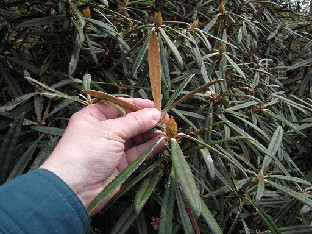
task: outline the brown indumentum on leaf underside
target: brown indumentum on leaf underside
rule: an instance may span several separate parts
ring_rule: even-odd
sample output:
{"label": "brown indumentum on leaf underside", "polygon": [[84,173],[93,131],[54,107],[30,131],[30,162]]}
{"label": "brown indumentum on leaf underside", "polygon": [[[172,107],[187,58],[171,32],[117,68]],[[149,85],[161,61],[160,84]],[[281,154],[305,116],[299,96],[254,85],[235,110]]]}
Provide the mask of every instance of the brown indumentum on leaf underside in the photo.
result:
{"label": "brown indumentum on leaf underside", "polygon": [[149,43],[148,54],[149,72],[149,76],[151,85],[153,100],[154,98],[155,105],[158,110],[161,110],[161,70],[160,55],[160,51],[158,42],[157,33],[153,30],[152,33]]}

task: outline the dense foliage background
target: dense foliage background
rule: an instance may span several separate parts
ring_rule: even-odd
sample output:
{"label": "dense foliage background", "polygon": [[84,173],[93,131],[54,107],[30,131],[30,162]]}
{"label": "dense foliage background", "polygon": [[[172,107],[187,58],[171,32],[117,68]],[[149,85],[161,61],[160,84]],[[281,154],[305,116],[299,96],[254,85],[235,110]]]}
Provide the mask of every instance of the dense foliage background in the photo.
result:
{"label": "dense foliage background", "polygon": [[[311,233],[312,185],[311,163],[312,89],[312,20],[308,5],[295,5],[285,1],[220,1],[122,0],[118,1],[94,0],[57,0],[39,1],[1,0],[0,5],[0,86],[0,130],[0,184],[21,174],[38,167],[50,154],[64,130],[69,117],[83,106],[81,90],[90,88],[113,94],[152,98],[148,76],[147,49],[155,12],[161,11],[163,19],[159,40],[161,56],[163,106],[171,102],[173,96],[182,96],[211,81],[221,79],[225,80],[195,95],[169,112],[178,123],[179,131],[205,143],[208,147],[186,138],[180,139],[179,144],[190,166],[203,203],[203,211],[199,217],[195,217],[187,201],[185,191],[181,190],[171,167],[171,158],[169,150],[143,164],[130,178],[119,194],[102,213],[93,218],[94,233],[168,233]],[[142,204],[148,204],[138,212],[133,203],[143,188],[149,194]]]}

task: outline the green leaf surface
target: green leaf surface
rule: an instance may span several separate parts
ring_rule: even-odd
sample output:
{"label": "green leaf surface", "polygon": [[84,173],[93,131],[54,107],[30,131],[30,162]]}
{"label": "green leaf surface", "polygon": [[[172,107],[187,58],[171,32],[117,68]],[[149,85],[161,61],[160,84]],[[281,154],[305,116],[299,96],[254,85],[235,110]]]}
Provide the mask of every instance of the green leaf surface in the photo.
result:
{"label": "green leaf surface", "polygon": [[37,126],[32,126],[31,129],[32,129],[39,132],[53,135],[58,136],[62,136],[65,130],[64,129],[56,128],[58,127],[53,127]]}
{"label": "green leaf surface", "polygon": [[132,73],[131,71],[132,76],[136,77],[137,73],[138,70],[141,65],[144,58],[146,54],[148,48],[149,42],[149,40],[151,36],[151,30],[146,37],[145,40],[145,41],[137,55],[135,57],[132,67]]}
{"label": "green leaf surface", "polygon": [[296,199],[309,206],[310,207],[312,207],[312,201],[307,194],[297,192],[289,188],[279,184],[269,180],[267,182],[272,186],[282,192]]}
{"label": "green leaf surface", "polygon": [[278,227],[270,215],[261,208],[258,204],[247,198],[246,197],[247,202],[249,202],[255,209],[260,216],[261,218],[265,223],[271,232],[273,234],[282,234],[281,230]]}
{"label": "green leaf surface", "polygon": [[169,178],[169,182],[166,186],[165,193],[162,201],[161,208],[161,219],[159,224],[158,233],[161,234],[171,234],[172,232],[173,225],[173,221],[174,201],[174,197],[175,183],[173,175],[172,174]]}
{"label": "green leaf surface", "polygon": [[48,16],[40,18],[36,18],[24,21],[24,22],[19,25],[21,27],[30,27],[46,25],[58,21],[65,19],[67,17],[60,15],[56,16]]}
{"label": "green leaf surface", "polygon": [[14,155],[17,143],[21,133],[24,119],[25,112],[19,115],[19,116],[14,122],[11,126],[5,137],[2,142],[0,148],[0,185],[4,183],[11,170],[13,165],[12,164],[16,159]]}
{"label": "green leaf surface", "polygon": [[181,220],[184,230],[185,233],[188,234],[193,234],[195,233],[193,229],[191,221],[187,212],[186,209],[182,195],[178,186],[175,186],[175,193],[178,207]]}
{"label": "green leaf surface", "polygon": [[90,213],[106,198],[118,187],[122,185],[126,180],[142,163],[146,158],[156,147],[160,142],[162,139],[161,137],[158,141],[153,144],[141,155],[134,161],[124,170],[109,184],[103,189],[91,203],[89,207],[88,208],[88,212]]}
{"label": "green leaf surface", "polygon": [[138,215],[136,212],[133,204],[130,204],[127,208],[122,214],[117,221],[111,232],[111,234],[121,234],[126,233],[132,223],[134,222]]}
{"label": "green leaf surface", "polygon": [[200,217],[199,216],[201,212],[201,200],[197,186],[194,177],[182,151],[179,145],[175,139],[171,139],[171,151],[173,167],[178,181],[184,195],[187,201],[190,205],[196,217]]}
{"label": "green leaf surface", "polygon": [[167,113],[167,111],[168,111],[170,107],[176,99],[181,93],[181,92],[185,87],[192,79],[194,76],[194,74],[191,74],[191,75],[184,79],[175,90],[173,94],[170,97],[168,101],[163,109],[162,113]]}
{"label": "green leaf surface", "polygon": [[217,234],[221,234],[223,233],[215,218],[212,214],[211,212],[206,205],[204,201],[200,200],[201,201],[201,205],[202,209],[201,215],[205,221],[208,226],[210,230],[210,233]]}
{"label": "green leaf surface", "polygon": [[263,161],[261,169],[263,170],[269,165],[272,160],[272,156],[275,156],[277,152],[281,146],[281,145],[283,138],[283,134],[284,132],[282,127],[280,126],[278,126],[275,131],[272,137],[268,147],[268,152],[269,154],[265,156],[264,160]]}
{"label": "green leaf surface", "polygon": [[176,60],[180,67],[183,67],[184,63],[183,64],[183,60],[177,48],[173,43],[169,37],[167,35],[163,29],[159,28],[160,33],[163,38],[171,51],[176,59]]}
{"label": "green leaf surface", "polygon": [[158,170],[156,169],[157,170],[153,173],[152,173],[146,177],[137,192],[134,199],[135,211],[139,214],[141,210],[151,195],[154,191],[159,179],[161,173],[159,169]]}

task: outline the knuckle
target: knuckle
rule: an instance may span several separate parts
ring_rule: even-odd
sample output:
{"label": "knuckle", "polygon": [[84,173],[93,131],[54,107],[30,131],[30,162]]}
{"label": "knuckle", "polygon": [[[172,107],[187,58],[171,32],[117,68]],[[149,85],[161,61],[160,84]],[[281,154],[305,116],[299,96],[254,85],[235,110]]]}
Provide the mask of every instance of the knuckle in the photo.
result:
{"label": "knuckle", "polygon": [[143,118],[139,115],[133,112],[132,112],[130,113],[129,114],[129,115],[133,120],[135,124],[136,125],[141,129],[145,127],[146,125],[144,118]]}

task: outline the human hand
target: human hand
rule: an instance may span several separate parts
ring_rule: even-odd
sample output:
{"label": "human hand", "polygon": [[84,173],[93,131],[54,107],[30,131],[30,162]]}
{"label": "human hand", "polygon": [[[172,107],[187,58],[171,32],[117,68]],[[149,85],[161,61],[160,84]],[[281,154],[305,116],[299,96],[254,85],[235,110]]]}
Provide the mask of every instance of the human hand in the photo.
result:
{"label": "human hand", "polygon": [[[162,135],[146,132],[156,126],[161,117],[161,113],[154,107],[154,103],[150,100],[135,98],[124,99],[144,109],[135,112],[131,112],[123,116],[121,112],[116,108],[104,103],[100,103],[89,105],[73,115],[70,119],[63,136],[51,155],[43,164],[41,168],[49,170],[58,176],[71,187],[81,200],[86,209],[95,197],[123,170],[139,156]],[[93,213],[99,212],[116,192],[106,199]],[[151,154],[154,155],[159,152],[164,148],[164,144],[159,144]]]}

